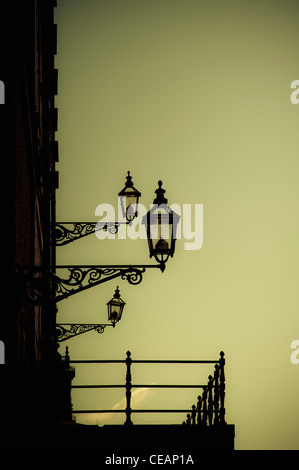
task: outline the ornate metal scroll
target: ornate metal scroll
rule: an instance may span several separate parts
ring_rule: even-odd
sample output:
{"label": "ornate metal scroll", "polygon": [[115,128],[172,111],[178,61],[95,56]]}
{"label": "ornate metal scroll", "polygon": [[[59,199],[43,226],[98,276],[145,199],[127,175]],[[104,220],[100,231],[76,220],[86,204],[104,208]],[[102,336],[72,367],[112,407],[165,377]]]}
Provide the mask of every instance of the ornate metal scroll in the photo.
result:
{"label": "ornate metal scroll", "polygon": [[84,333],[93,330],[100,334],[104,333],[106,326],[114,326],[111,324],[56,324],[56,333],[57,341],[60,342],[65,341],[73,337]]}
{"label": "ornate metal scroll", "polygon": [[142,280],[142,273],[146,270],[129,267],[103,267],[95,266],[84,268],[76,266],[78,267],[68,267],[69,275],[68,279],[64,279],[58,278],[56,286],[56,302],[64,299],[76,293],[90,288],[94,286],[115,278],[120,276],[123,280],[127,280],[131,284],[139,284]]}
{"label": "ornate metal scroll", "polygon": [[[56,303],[77,293],[85,290],[118,277],[129,282],[129,284],[134,285],[141,283],[142,279],[142,274],[146,271],[145,267],[119,266],[102,266],[97,265],[93,266],[57,266],[56,269],[68,269],[68,277],[64,278],[60,277],[55,273],[39,267],[29,268],[21,268],[18,270],[24,276],[27,294],[30,300],[38,304],[44,302],[48,302],[50,298],[54,298]],[[160,267],[151,264],[149,267]]]}
{"label": "ornate metal scroll", "polygon": [[63,222],[61,223],[57,223],[53,228],[53,235],[52,239],[54,244],[57,246],[62,246],[70,243],[76,240],[96,232],[102,230],[111,234],[117,234],[119,225],[122,222]]}

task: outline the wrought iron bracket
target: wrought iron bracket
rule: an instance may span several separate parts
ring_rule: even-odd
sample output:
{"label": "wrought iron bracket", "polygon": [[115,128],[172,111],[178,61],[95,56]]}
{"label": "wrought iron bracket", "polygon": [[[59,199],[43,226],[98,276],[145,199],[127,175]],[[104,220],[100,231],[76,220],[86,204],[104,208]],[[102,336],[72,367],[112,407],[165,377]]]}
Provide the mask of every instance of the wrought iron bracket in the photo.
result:
{"label": "wrought iron bracket", "polygon": [[[119,277],[123,280],[127,280],[132,285],[136,285],[140,284],[143,278],[143,274],[147,269],[154,268],[158,268],[163,272],[166,266],[158,265],[98,265],[76,266],[63,265],[55,267],[55,270],[50,268],[36,267],[20,267],[16,270],[22,277],[25,284],[26,291],[29,298],[34,304],[40,304],[44,302],[48,302],[51,298],[56,302],[63,300],[79,292],[81,292],[108,281]],[[57,275],[56,271],[61,269],[67,271],[68,276],[64,278]]]}
{"label": "wrought iron bracket", "polygon": [[56,337],[58,342],[66,341],[71,338],[93,330],[100,334],[104,333],[106,326],[110,326],[114,327],[116,325],[112,324],[74,324],[62,323],[56,325]]}
{"label": "wrought iron bracket", "polygon": [[130,222],[60,222],[55,224],[52,228],[52,244],[57,246],[61,246],[65,245],[101,230],[114,234],[118,233],[119,225],[123,224],[127,224]]}

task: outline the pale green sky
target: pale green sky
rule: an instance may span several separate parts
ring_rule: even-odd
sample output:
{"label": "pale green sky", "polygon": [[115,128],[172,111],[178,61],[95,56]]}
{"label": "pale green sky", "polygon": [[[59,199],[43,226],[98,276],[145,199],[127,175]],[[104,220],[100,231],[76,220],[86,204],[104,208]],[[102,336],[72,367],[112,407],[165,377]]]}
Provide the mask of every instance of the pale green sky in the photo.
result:
{"label": "pale green sky", "polygon": [[[298,3],[294,1],[109,0],[59,0],[55,16],[58,27],[58,54],[54,63],[59,71],[57,106],[59,110],[58,130],[60,187],[57,193],[57,220],[96,221],[95,208],[102,203],[117,204],[117,193],[123,188],[127,171],[131,171],[135,187],[142,193],[141,202],[149,208],[159,179],[163,181],[169,204],[204,204],[204,244],[199,251],[184,251],[184,240],[178,241],[175,257],[168,262],[165,273],[154,270],[146,272],[141,285],[133,286],[124,281],[111,281],[60,303],[58,322],[106,322],[106,305],[118,284],[126,306],[121,322],[100,336],[92,331],[68,342],[72,359],[122,359],[129,348],[134,359],[217,359],[221,349],[226,353],[227,369],[226,409],[228,422],[236,425],[236,449],[299,449],[299,367],[290,363],[290,343],[299,337],[298,246],[299,107],[290,103],[290,83],[299,77],[298,50]],[[149,264],[146,240],[100,240],[93,236],[56,250],[58,264]],[[165,370],[158,367],[142,370],[136,366],[136,381],[151,382],[195,383],[208,377],[212,370],[192,368]],[[140,405],[146,408],[191,407],[196,400],[196,392],[152,391],[139,393]],[[109,408],[122,400],[123,392],[110,392],[73,392],[73,408]],[[112,380],[111,366],[100,369],[77,366],[75,383],[99,383]],[[154,420],[181,423],[183,416],[155,416]],[[116,383],[125,378],[125,369],[115,365]],[[133,415],[134,422],[149,422],[149,415]]]}

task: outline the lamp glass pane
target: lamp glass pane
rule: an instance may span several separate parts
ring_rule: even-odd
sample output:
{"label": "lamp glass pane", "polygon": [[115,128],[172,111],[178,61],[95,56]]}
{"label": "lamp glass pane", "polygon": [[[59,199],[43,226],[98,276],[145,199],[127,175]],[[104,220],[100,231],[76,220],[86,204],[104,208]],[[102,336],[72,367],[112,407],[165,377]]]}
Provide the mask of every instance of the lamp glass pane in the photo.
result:
{"label": "lamp glass pane", "polygon": [[172,231],[172,214],[164,209],[157,208],[151,215],[150,220],[150,237],[151,235],[153,249],[158,252],[167,253],[171,247]]}
{"label": "lamp glass pane", "polygon": [[137,208],[135,205],[138,203],[138,198],[134,195],[127,195],[126,198],[126,215],[129,216],[134,216],[136,212]]}
{"label": "lamp glass pane", "polygon": [[[135,188],[127,187],[122,190],[119,194],[121,198],[120,203],[121,201],[121,206],[122,212],[124,217],[130,220],[134,218],[137,211],[137,207],[140,194]],[[131,207],[130,206],[135,206],[133,207],[135,208]]]}

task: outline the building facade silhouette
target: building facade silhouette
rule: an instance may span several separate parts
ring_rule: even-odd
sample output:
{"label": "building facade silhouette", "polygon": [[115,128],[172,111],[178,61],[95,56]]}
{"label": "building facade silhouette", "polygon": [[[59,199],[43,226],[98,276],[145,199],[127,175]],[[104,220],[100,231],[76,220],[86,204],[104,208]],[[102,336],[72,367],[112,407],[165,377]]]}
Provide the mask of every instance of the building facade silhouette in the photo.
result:
{"label": "building facade silhouette", "polygon": [[57,43],[57,30],[54,20],[55,1],[27,0],[12,0],[1,5],[1,80],[4,85],[5,101],[0,107],[1,117],[1,137],[0,144],[2,175],[3,239],[4,270],[2,286],[3,308],[0,320],[0,339],[3,343],[5,352],[5,363],[0,367],[1,381],[1,399],[2,417],[1,424],[6,430],[7,441],[15,440],[20,427],[23,431],[36,430],[41,422],[54,422],[62,415],[60,391],[57,378],[61,369],[61,360],[53,336],[55,325],[55,305],[51,296],[42,304],[36,304],[28,299],[22,267],[55,266],[55,251],[50,243],[51,227],[55,220],[55,192],[58,186],[58,174],[54,166],[58,159],[58,144],[55,138],[58,117],[54,101],[57,90],[57,71],[54,66]]}

